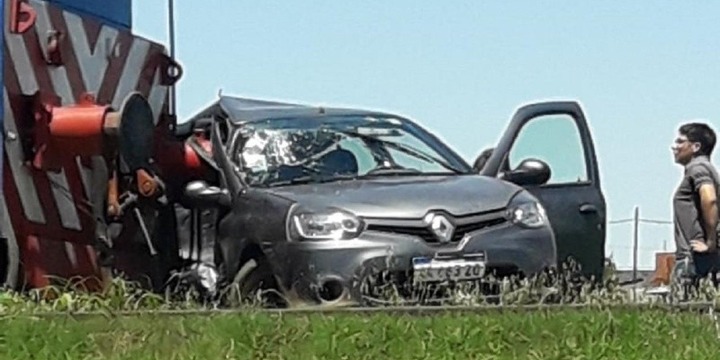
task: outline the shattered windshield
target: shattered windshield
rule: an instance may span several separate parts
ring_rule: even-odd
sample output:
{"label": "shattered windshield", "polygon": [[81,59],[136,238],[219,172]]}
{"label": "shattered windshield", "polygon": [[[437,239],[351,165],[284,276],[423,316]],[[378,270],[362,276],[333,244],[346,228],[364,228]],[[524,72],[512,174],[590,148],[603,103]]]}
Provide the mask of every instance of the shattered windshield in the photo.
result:
{"label": "shattered windshield", "polygon": [[437,151],[437,146],[418,137],[418,129],[408,122],[391,117],[355,115],[351,116],[325,116],[285,119],[276,119],[248,124],[242,131],[243,144],[230,156],[242,170],[246,182],[252,186],[277,186],[290,184],[320,182],[381,176],[426,175],[444,175],[464,173],[460,166]]}

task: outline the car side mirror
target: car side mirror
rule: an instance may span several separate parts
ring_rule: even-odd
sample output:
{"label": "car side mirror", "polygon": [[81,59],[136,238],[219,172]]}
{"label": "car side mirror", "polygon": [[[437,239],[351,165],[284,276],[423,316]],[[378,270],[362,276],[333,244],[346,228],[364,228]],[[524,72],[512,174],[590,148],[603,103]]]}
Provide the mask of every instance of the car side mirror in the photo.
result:
{"label": "car side mirror", "polygon": [[230,207],[232,201],[231,196],[228,190],[213,186],[208,185],[205,181],[199,180],[195,180],[186,185],[184,193],[185,200],[192,206],[203,208],[214,207]]}
{"label": "car side mirror", "polygon": [[548,164],[541,160],[530,158],[522,161],[517,168],[503,174],[503,179],[521,186],[528,185],[541,185],[546,183],[550,178],[551,174],[551,170]]}

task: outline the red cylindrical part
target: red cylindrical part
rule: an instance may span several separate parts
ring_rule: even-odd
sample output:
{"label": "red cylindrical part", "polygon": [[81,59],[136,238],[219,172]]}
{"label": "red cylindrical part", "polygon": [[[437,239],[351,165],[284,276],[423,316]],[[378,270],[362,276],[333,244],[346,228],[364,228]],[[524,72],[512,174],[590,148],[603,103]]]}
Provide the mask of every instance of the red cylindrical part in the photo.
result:
{"label": "red cylindrical part", "polygon": [[194,172],[199,170],[202,166],[202,164],[199,156],[193,148],[185,143],[184,148],[184,164],[185,170]]}
{"label": "red cylindrical part", "polygon": [[50,151],[58,151],[62,154],[66,154],[74,156],[90,156],[102,154],[104,130],[103,127],[106,115],[110,110],[109,106],[87,105],[79,105],[81,106],[63,107],[57,107],[52,110],[52,116],[48,126],[52,145]]}
{"label": "red cylindrical part", "polygon": [[[183,141],[166,141],[156,145],[163,151],[158,151],[158,155],[156,159],[157,163],[160,167],[165,175],[179,179],[181,178],[185,180],[190,179],[202,179],[207,175],[208,167],[193,148]],[[200,138],[196,138],[191,141],[197,141],[198,144],[209,153],[212,151],[211,144],[208,140]]]}

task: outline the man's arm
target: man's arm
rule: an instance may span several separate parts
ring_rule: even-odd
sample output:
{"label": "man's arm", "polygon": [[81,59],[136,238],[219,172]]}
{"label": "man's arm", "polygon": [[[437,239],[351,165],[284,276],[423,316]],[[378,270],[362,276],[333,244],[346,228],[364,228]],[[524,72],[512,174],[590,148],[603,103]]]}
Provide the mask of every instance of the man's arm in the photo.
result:
{"label": "man's arm", "polygon": [[691,240],[691,246],[694,251],[703,253],[706,252],[717,252],[717,233],[716,229],[718,220],[717,197],[714,178],[709,167],[703,164],[693,164],[687,168],[687,175],[690,179],[694,190],[698,195],[701,214],[699,214],[702,228],[705,235],[705,239],[699,239]]}
{"label": "man's arm", "polygon": [[700,186],[699,191],[700,202],[702,214],[702,223],[704,231],[706,235],[706,242],[710,252],[716,251],[717,247],[717,235],[718,217],[717,194],[714,184],[710,183],[705,183]]}

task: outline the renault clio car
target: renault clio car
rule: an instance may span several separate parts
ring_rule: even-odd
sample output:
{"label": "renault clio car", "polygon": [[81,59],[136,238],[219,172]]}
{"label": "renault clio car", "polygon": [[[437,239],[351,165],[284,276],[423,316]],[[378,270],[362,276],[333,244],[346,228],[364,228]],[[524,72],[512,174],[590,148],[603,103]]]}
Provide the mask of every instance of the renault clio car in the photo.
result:
{"label": "renault clio car", "polygon": [[[247,296],[265,288],[294,304],[362,303],[366,281],[385,274],[406,289],[430,284],[481,281],[486,275],[534,275],[570,258],[581,264],[586,275],[603,274],[605,230],[605,206],[592,139],[581,106],[573,101],[534,103],[518,108],[498,144],[472,166],[431,132],[405,117],[390,113],[358,109],[333,108],[224,96],[191,120],[194,127],[206,129],[212,141],[212,153],[207,156],[220,175],[216,184],[198,180],[188,184],[185,196],[196,206],[220,208],[216,246],[221,282]],[[542,146],[533,150],[533,139],[553,139],[549,150]]]}

